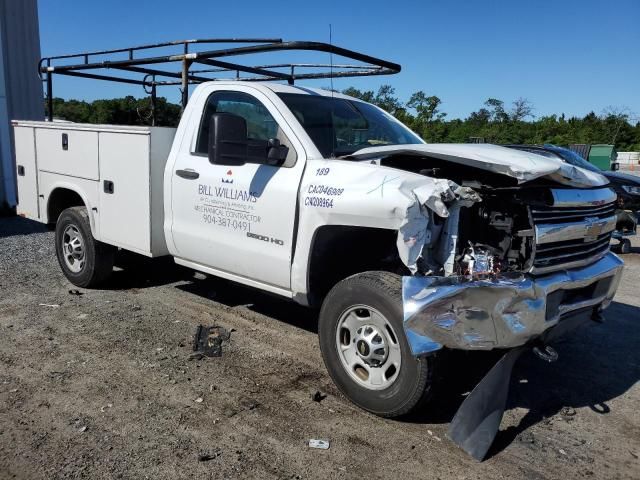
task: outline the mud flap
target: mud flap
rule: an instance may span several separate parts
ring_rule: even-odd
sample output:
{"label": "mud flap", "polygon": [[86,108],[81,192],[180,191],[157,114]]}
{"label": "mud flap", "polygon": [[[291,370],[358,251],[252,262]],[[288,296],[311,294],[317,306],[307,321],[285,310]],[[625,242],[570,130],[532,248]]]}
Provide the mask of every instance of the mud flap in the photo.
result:
{"label": "mud flap", "polygon": [[485,376],[464,401],[456,413],[448,431],[448,437],[465,451],[479,461],[483,460],[492,444],[500,426],[507,400],[512,370],[515,363],[527,347],[518,347],[507,352]]}

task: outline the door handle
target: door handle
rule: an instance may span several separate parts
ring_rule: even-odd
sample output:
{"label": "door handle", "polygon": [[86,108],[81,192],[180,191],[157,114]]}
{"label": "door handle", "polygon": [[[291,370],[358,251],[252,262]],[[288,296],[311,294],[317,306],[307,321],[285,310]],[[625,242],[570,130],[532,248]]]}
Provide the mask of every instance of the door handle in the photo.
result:
{"label": "door handle", "polygon": [[199,173],[191,169],[186,169],[182,170],[176,170],[175,174],[176,173],[179,177],[191,180],[198,179],[199,177]]}

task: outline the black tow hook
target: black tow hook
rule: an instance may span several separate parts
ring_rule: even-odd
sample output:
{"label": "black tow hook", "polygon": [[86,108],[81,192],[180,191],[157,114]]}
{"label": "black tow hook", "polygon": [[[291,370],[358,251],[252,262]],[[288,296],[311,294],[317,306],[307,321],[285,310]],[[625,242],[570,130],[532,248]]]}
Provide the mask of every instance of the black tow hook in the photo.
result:
{"label": "black tow hook", "polygon": [[601,324],[605,322],[605,318],[601,309],[594,309],[591,318],[594,321]]}
{"label": "black tow hook", "polygon": [[549,363],[552,363],[558,360],[559,354],[551,346],[547,345],[541,345],[533,347],[533,351],[537,357]]}

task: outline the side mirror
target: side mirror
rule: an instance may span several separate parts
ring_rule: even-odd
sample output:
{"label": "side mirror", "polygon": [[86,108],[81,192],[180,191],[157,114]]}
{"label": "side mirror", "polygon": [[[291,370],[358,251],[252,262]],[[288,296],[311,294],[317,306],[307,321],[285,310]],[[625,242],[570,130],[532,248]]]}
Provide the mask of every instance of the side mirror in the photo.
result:
{"label": "side mirror", "polygon": [[286,145],[282,145],[278,138],[273,138],[268,141],[267,159],[266,163],[270,165],[281,165],[286,159],[289,149]]}
{"label": "side mirror", "polygon": [[611,171],[618,171],[620,167],[620,166],[619,162],[613,162],[611,165]]}
{"label": "side mirror", "polygon": [[214,113],[211,117],[209,128],[209,146],[208,153],[209,161],[213,164],[235,166],[246,164],[247,159],[247,149],[248,145],[246,120],[238,115],[227,113]]}

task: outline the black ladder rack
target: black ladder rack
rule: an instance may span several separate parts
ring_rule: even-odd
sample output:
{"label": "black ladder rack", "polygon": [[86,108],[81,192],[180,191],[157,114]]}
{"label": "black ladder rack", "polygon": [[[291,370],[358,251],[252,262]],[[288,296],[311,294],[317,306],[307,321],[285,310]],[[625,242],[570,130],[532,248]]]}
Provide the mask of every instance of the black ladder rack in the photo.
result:
{"label": "black ladder rack", "polygon": [[[42,58],[39,63],[39,74],[46,86],[46,92],[49,120],[53,121],[53,74],[139,85],[151,96],[152,124],[155,124],[156,87],[160,86],[179,85],[181,90],[181,101],[183,110],[188,101],[189,85],[223,79],[210,76],[211,74],[235,72],[234,80],[255,81],[286,81],[292,85],[297,80],[396,74],[401,70],[400,65],[327,43],[303,41],[286,41],[270,38],[219,38],[215,39],[200,39],[158,43],[118,49],[88,52]],[[323,52],[362,63],[358,64],[308,63],[284,63],[249,66],[226,58],[279,51],[308,51]],[[190,46],[209,44],[244,44],[215,50],[190,51]],[[177,48],[176,54],[154,55],[158,49]],[[179,71],[165,69],[167,64],[179,63],[181,67]],[[210,67],[198,70],[190,69],[194,63]],[[125,72],[139,74],[141,78],[119,75]],[[79,59],[81,63],[70,64],[66,62]],[[137,56],[141,51],[150,56]],[[107,75],[103,70],[110,70]]]}

